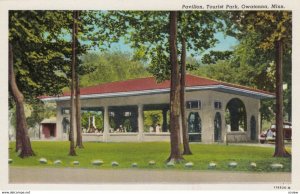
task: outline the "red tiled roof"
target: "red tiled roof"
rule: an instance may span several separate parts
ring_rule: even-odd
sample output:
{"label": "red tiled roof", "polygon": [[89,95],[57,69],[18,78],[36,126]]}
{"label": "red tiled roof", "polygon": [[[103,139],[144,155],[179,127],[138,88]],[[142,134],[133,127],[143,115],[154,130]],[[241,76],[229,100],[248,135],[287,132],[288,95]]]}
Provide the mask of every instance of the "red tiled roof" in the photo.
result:
{"label": "red tiled roof", "polygon": [[[161,83],[157,83],[154,77],[148,77],[144,78],[140,78],[123,81],[119,81],[101,84],[94,86],[85,87],[80,89],[80,94],[82,95],[101,94],[110,93],[127,92],[140,91],[160,89],[166,89],[170,88],[170,81],[168,80]],[[244,89],[270,95],[274,95],[274,94],[264,91],[247,87],[214,80],[206,78],[190,75],[186,75],[186,87],[199,86],[207,86],[220,85],[232,87],[242,89]],[[69,96],[71,92],[66,92],[61,96]],[[48,98],[46,97],[40,97],[43,98]]]}

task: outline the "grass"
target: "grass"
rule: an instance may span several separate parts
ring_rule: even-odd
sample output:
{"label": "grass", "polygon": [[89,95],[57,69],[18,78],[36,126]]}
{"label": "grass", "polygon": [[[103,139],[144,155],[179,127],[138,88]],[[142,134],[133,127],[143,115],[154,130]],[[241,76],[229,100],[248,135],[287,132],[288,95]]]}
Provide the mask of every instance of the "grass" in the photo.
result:
{"label": "grass", "polygon": [[[11,166],[53,167],[91,168],[111,169],[112,168],[132,168],[131,165],[134,162],[138,163],[138,168],[147,169],[188,169],[184,167],[184,163],[190,161],[194,163],[194,166],[188,170],[208,170],[208,166],[209,162],[213,162],[217,163],[216,169],[210,169],[212,170],[235,171],[255,171],[268,172],[272,171],[289,172],[291,171],[291,158],[273,158],[272,155],[274,151],[274,148],[237,145],[209,144],[191,144],[191,149],[194,155],[184,156],[185,160],[182,164],[176,164],[175,167],[167,167],[165,161],[169,155],[169,143],[165,142],[122,143],[111,143],[89,142],[84,143],[85,149],[76,149],[77,156],[68,156],[69,146],[69,142],[32,142],[32,146],[36,156],[24,159],[19,158],[14,150],[15,144],[10,142],[9,158],[13,159]],[[280,163],[284,165],[284,168],[279,170],[270,169],[270,163]],[[105,162],[100,166],[92,166],[91,161],[99,159]],[[235,160],[239,165],[233,169],[228,167],[228,163]],[[48,164],[40,164],[38,160],[42,157],[48,159]],[[111,161],[116,161],[119,163],[119,167],[111,167]],[[151,159],[156,161],[156,166],[149,166],[148,163]],[[257,168],[253,169],[249,166],[251,162],[256,162]],[[56,165],[52,163],[56,160],[62,160],[62,165]],[[71,165],[74,160],[81,162],[78,166]]]}

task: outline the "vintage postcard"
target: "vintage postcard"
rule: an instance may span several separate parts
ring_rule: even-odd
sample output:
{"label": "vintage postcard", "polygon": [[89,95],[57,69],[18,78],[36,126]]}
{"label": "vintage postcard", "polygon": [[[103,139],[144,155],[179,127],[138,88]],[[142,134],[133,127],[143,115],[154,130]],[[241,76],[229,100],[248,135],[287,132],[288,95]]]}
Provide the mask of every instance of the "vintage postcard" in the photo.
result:
{"label": "vintage postcard", "polygon": [[37,191],[104,190],[171,190],[228,191],[233,190],[254,191],[280,191],[286,193],[298,193],[299,171],[299,124],[297,120],[299,70],[297,66],[299,49],[298,23],[299,13],[299,3],[295,1],[286,2],[276,1],[150,1],[76,1],[72,2],[50,1],[11,1],[0,1],[1,27],[1,95],[1,116],[2,130],[1,143],[1,193],[28,193]]}

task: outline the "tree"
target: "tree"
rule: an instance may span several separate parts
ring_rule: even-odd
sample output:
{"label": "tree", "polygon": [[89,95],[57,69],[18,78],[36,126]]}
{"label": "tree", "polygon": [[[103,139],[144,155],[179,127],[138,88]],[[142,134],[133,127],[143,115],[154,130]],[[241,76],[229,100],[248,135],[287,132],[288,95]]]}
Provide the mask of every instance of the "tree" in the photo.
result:
{"label": "tree", "polygon": [[19,148],[21,150],[20,157],[22,158],[26,157],[33,156],[35,155],[31,147],[30,139],[29,139],[26,120],[24,108],[24,97],[22,93],[20,91],[16,83],[16,80],[14,72],[13,51],[13,49],[11,43],[9,45],[9,79],[10,89],[16,104],[16,108],[17,116],[16,114],[17,124],[16,128],[17,134],[17,135],[16,139],[18,143],[16,144],[16,148],[19,152]]}
{"label": "tree", "polygon": [[191,150],[189,146],[189,140],[187,126],[185,110],[185,92],[186,74],[186,42],[184,37],[182,37],[181,40],[182,49],[181,56],[181,67],[180,90],[180,101],[181,119],[182,128],[183,144],[183,155],[190,155],[192,154]]}
{"label": "tree", "polygon": [[275,50],[275,59],[274,59],[276,66],[276,125],[276,131],[275,150],[274,157],[289,157],[290,155],[285,149],[284,145],[283,128],[283,89],[282,66],[284,53],[283,50],[284,47],[287,53],[291,46],[291,39],[292,35],[291,31],[292,27],[291,18],[292,17],[291,12],[287,11],[282,11],[262,12],[259,11],[255,12],[246,12],[244,19],[241,20],[241,24],[245,26],[250,30],[254,30],[257,32],[261,33],[263,38],[260,47],[266,50]]}
{"label": "tree", "polygon": [[[235,30],[231,31],[230,33],[235,35],[238,39],[243,40],[243,36],[247,36],[249,33],[258,36],[254,39],[251,39],[259,42],[259,44],[252,44],[253,47],[264,52],[256,54],[252,61],[255,61],[257,57],[258,57],[270,60],[273,55],[272,61],[275,61],[276,69],[275,73],[276,81],[275,88],[276,86],[276,139],[274,156],[282,157],[291,156],[284,148],[283,131],[283,97],[282,66],[283,58],[286,62],[286,72],[289,72],[290,67],[291,39],[291,12],[285,11],[272,11],[268,12],[260,11],[251,11],[247,12],[227,12],[229,20],[225,21],[230,25],[234,24]],[[287,73],[286,79],[288,84],[290,84],[290,73]],[[263,80],[269,81],[264,76]],[[287,101],[292,102],[289,97]],[[259,87],[265,83],[257,85]],[[261,65],[257,61],[256,64]],[[251,65],[246,67],[251,68]],[[285,52],[282,51],[284,47]],[[265,72],[260,75],[266,74]],[[272,63],[266,63],[269,65]],[[272,84],[268,85],[272,87]],[[291,103],[286,104],[291,105]]]}
{"label": "tree", "polygon": [[215,51],[213,50],[211,51],[207,54],[203,55],[203,58],[201,60],[203,64],[215,64],[217,61],[222,60],[229,60],[233,53],[232,51]]}
{"label": "tree", "polygon": [[87,86],[96,85],[100,83],[103,83],[130,79],[143,77],[150,76],[146,68],[140,61],[134,60],[130,53],[120,51],[116,50],[111,52],[107,51],[96,53],[97,52],[88,53],[82,57],[82,66],[88,67],[94,70],[82,76],[80,84],[82,86]]}
{"label": "tree", "polygon": [[60,12],[36,11],[9,11],[9,42],[10,48],[9,53],[10,59],[9,64],[10,72],[9,70],[10,95],[14,97],[10,99],[10,108],[15,102],[16,106],[17,123],[16,132],[16,151],[21,150],[20,157],[28,157],[34,155],[31,146],[27,130],[27,123],[24,114],[24,100],[34,99],[41,95],[57,95],[65,85],[66,78],[58,73],[65,71],[68,53],[68,49],[65,47],[69,44],[60,37],[62,29],[65,24],[66,19],[61,16]]}
{"label": "tree", "polygon": [[[180,12],[179,23],[178,27],[179,29],[179,39],[181,43],[181,58],[180,62],[181,66],[181,92],[180,96],[181,100],[181,116],[183,143],[183,154],[186,155],[192,154],[189,144],[186,115],[185,114],[185,89],[186,63],[186,47],[193,53],[197,55],[207,49],[213,46],[217,41],[214,35],[218,31],[225,31],[225,29],[222,20],[227,16],[223,14],[218,12],[194,12],[190,13],[184,12]],[[194,69],[195,67],[189,64],[187,69]]]}
{"label": "tree", "polygon": [[[77,12],[78,11],[73,11],[73,19],[72,38],[72,54],[71,73],[71,84],[70,89],[71,87],[70,102],[70,129],[69,136],[70,146],[69,155],[72,156],[76,156],[76,153],[74,143],[74,128],[77,127],[77,121],[75,117],[77,116],[76,113],[75,101],[74,96],[76,91],[75,84],[76,80],[75,82],[76,76],[75,78],[76,70],[76,59],[77,55],[76,52],[77,38],[76,38],[78,30],[77,32],[78,25],[77,22],[78,17]],[[74,125],[75,123],[75,127]]]}
{"label": "tree", "polygon": [[179,162],[184,159],[183,158],[180,151],[180,132],[179,128],[180,122],[179,123],[180,113],[180,86],[179,67],[177,59],[177,46],[176,42],[177,38],[177,18],[178,12],[174,11],[170,11],[170,35],[169,39],[170,49],[171,72],[170,101],[170,126],[171,152],[168,160],[171,161]]}
{"label": "tree", "polygon": [[[132,47],[142,52],[144,56],[151,56],[151,64],[161,64],[161,69],[157,68],[153,71],[156,78],[160,81],[164,80],[166,77],[171,80],[170,103],[170,135],[171,147],[170,156],[166,161],[172,161],[179,162],[183,159],[180,150],[179,118],[180,116],[180,83],[179,70],[177,58],[177,12],[125,12],[109,12],[108,22],[109,26],[118,26],[119,34],[125,36],[126,32],[131,36],[127,37],[130,40]],[[151,31],[147,30],[150,25],[151,27]],[[171,75],[171,71],[175,73]]]}
{"label": "tree", "polygon": [[79,15],[79,11],[74,11],[75,17],[75,28],[74,37],[73,41],[75,41],[75,51],[73,51],[73,53],[75,56],[75,70],[74,68],[75,74],[74,78],[75,80],[75,104],[76,130],[76,147],[80,148],[84,148],[82,141],[81,121],[81,108],[80,99],[79,74],[79,66],[78,55],[76,46],[78,43],[78,31]]}
{"label": "tree", "polygon": [[275,42],[275,53],[276,57],[275,61],[276,67],[276,128],[275,147],[275,151],[274,156],[277,157],[289,157],[290,155],[286,150],[284,146],[283,122],[283,82],[282,69],[283,45],[283,41],[284,40],[280,39],[276,41]]}
{"label": "tree", "polygon": [[[178,21],[178,40],[177,49],[181,48],[180,55],[181,56],[180,63],[181,68],[180,71],[180,87],[181,87],[180,91],[181,105],[180,103],[181,111],[181,122],[182,126],[183,146],[183,154],[187,155],[192,153],[189,146],[188,136],[187,123],[185,112],[185,85],[186,67],[190,70],[195,68],[195,66],[191,64],[186,64],[186,52],[187,48],[193,55],[198,55],[205,50],[213,46],[217,41],[214,35],[218,31],[225,31],[225,29],[222,20],[225,16],[224,14],[217,12],[193,12],[189,13],[185,12],[180,12]],[[170,74],[170,69],[168,69],[168,66],[163,67],[164,63],[161,63],[160,60],[152,60],[151,68],[151,72],[160,80],[167,79]],[[169,52],[162,49],[168,48],[166,47],[158,50],[160,52]],[[161,58],[160,54],[157,55]]]}
{"label": "tree", "polygon": [[[36,98],[42,95],[50,95],[52,96],[60,94],[63,88],[67,86],[68,81],[70,77],[70,63],[72,55],[71,46],[71,42],[69,41],[71,25],[73,20],[72,15],[70,11],[10,11],[9,20],[9,33],[10,39],[14,52],[14,65],[16,72],[16,82],[24,96],[27,100]],[[84,53],[87,49],[94,46],[112,42],[110,38],[110,32],[103,28],[98,28],[93,24],[97,23],[100,27],[104,21],[105,12],[86,11],[82,11],[81,21],[77,20],[77,24],[81,24],[81,30],[80,37],[80,41],[78,41],[77,50],[78,55]],[[76,71],[81,76],[89,70],[81,66],[77,66]],[[21,135],[17,135],[16,145],[21,145],[19,140]],[[94,38],[88,39],[96,33],[98,34]],[[10,105],[14,104],[12,98],[10,98]],[[76,64],[80,64],[79,59]]]}

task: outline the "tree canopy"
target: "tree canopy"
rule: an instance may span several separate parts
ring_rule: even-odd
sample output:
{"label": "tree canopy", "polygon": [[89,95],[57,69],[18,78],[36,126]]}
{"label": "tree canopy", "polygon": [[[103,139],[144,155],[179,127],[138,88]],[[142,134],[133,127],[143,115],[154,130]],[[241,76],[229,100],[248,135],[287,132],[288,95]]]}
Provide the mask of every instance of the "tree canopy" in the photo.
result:
{"label": "tree canopy", "polygon": [[85,86],[96,85],[102,83],[115,81],[124,80],[135,78],[150,76],[150,73],[148,73],[145,66],[139,61],[133,59],[130,53],[115,50],[111,52],[107,51],[96,53],[97,52],[85,54],[82,58],[82,65],[94,69],[94,70],[87,74],[81,76],[81,86]]}
{"label": "tree canopy", "polygon": [[13,47],[14,59],[14,65],[17,83],[18,86],[26,99],[31,99],[43,94],[54,95],[59,94],[62,88],[69,84],[68,83],[67,77],[63,76],[69,71],[69,65],[68,67],[71,49],[70,42],[66,41],[62,35],[69,25],[68,17],[58,11],[9,11],[9,39]]}

